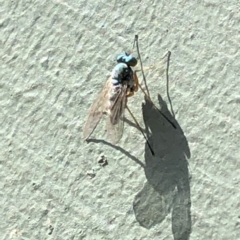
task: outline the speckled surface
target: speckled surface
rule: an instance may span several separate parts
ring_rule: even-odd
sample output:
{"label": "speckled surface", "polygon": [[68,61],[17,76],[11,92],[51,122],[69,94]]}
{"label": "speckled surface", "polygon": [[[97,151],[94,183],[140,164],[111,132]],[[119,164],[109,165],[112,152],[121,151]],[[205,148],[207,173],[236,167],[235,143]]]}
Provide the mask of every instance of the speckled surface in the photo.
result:
{"label": "speckled surface", "polygon": [[[44,1],[18,1],[0,1],[0,123],[0,172],[0,239],[121,239],[128,240],[153,239],[234,240],[240,239],[240,147],[240,88],[239,53],[240,31],[240,5],[238,0],[218,2],[213,0],[199,1],[66,1],[62,0]],[[153,158],[141,134],[131,125],[125,124],[124,136],[117,146],[110,145],[104,131],[104,120],[92,136],[98,140],[87,143],[82,140],[82,129],[88,110],[115,64],[114,57],[122,51],[131,49],[135,33],[139,35],[139,46],[144,66],[155,63],[162,71],[151,70],[145,73],[152,100],[171,120],[175,114],[176,131],[144,99],[141,91],[129,100],[129,106],[143,128],[148,129],[148,138],[155,152]],[[167,84],[166,77],[166,62],[160,60],[168,50],[172,53],[170,58]],[[100,155],[104,155],[109,163],[103,167],[97,161]],[[171,102],[170,106],[167,91],[167,86]]]}

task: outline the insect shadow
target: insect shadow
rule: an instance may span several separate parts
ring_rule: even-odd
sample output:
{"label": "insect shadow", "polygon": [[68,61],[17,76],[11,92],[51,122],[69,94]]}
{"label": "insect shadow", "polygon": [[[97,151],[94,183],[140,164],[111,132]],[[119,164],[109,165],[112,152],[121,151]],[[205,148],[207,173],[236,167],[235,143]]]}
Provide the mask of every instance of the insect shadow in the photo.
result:
{"label": "insect shadow", "polygon": [[[156,155],[153,156],[147,144],[145,146],[145,164],[131,154],[126,150],[107,141],[99,139],[88,139],[89,142],[99,143],[107,145],[121,152],[141,166],[144,170],[147,181],[144,185],[143,189],[135,196],[133,203],[133,208],[136,219],[140,225],[148,229],[160,223],[171,213],[172,231],[175,240],[185,240],[189,239],[191,231],[191,200],[189,179],[188,164],[188,160],[191,156],[187,140],[180,126],[168,109],[164,100],[158,94],[158,99],[161,110],[175,125],[176,129],[160,115],[158,111],[146,97],[142,105],[142,109],[146,135]],[[133,126],[130,121],[128,123]]]}
{"label": "insect shadow", "polygon": [[161,223],[171,212],[172,232],[175,240],[184,240],[189,239],[191,228],[191,204],[189,178],[188,165],[187,158],[190,158],[190,151],[187,140],[181,128],[167,108],[166,104],[159,94],[158,96],[159,106],[161,107],[161,111],[176,125],[177,129],[174,129],[165,119],[160,116],[158,111],[153,107],[151,102],[145,97],[145,103],[142,104],[143,117],[146,130],[146,135],[155,153],[154,157],[149,150],[148,146],[145,147],[145,164],[144,169],[147,180],[142,190],[134,197],[133,207],[136,218],[140,225],[148,229],[155,225]]}

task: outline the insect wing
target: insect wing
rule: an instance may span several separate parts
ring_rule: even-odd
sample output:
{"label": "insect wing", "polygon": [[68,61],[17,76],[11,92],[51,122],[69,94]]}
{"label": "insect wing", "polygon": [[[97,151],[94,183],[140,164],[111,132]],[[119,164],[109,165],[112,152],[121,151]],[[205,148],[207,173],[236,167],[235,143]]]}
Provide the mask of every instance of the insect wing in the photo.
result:
{"label": "insect wing", "polygon": [[106,107],[108,90],[110,82],[109,79],[108,80],[105,84],[102,90],[99,94],[95,101],[92,105],[89,110],[89,112],[85,125],[83,129],[83,135],[84,139],[86,139],[90,136],[97,126],[101,119],[104,111],[105,111]]}
{"label": "insect wing", "polygon": [[124,127],[124,123],[123,121],[126,103],[127,98],[126,100],[127,86],[125,85],[124,84],[118,95],[115,102],[114,103],[110,113],[110,117],[108,119],[106,127],[108,136],[112,143],[115,144],[121,139],[123,132]]}

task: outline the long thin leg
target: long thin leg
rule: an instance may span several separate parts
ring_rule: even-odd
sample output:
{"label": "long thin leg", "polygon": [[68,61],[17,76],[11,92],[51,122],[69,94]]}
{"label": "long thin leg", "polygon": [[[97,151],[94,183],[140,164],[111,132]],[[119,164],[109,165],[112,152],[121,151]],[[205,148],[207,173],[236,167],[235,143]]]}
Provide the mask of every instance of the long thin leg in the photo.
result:
{"label": "long thin leg", "polygon": [[153,156],[155,155],[153,150],[146,136],[142,130],[138,122],[130,110],[126,104],[126,107],[127,109],[134,121],[140,131],[145,139],[151,152]]}
{"label": "long thin leg", "polygon": [[176,127],[174,123],[168,118],[167,117],[166,115],[161,112],[162,111],[158,109],[147,94],[140,84],[138,85],[141,90],[147,98],[153,105],[164,118],[173,126],[173,128],[177,129],[176,128]]}
{"label": "long thin leg", "polygon": [[136,42],[136,46],[138,54],[138,55],[140,62],[140,64],[143,76],[144,83],[149,97],[150,97],[150,95],[146,81],[146,78],[143,70],[143,66],[140,53],[138,42],[138,35],[135,35],[134,43],[134,47]]}
{"label": "long thin leg", "polygon": [[167,87],[167,96],[171,107],[171,111],[174,118],[175,116],[175,114],[173,109],[171,100],[169,92],[169,71],[170,59],[171,53],[169,50],[168,55],[167,62],[166,77],[167,82],[166,80],[167,85],[166,83]]}
{"label": "long thin leg", "polygon": [[99,123],[101,119],[102,118],[100,118],[93,129],[92,130],[89,134],[84,140],[87,141],[88,141],[88,140],[92,134],[95,130]]}
{"label": "long thin leg", "polygon": [[[152,101],[150,97],[145,91],[139,82],[136,72],[138,71],[142,71],[140,70],[135,70],[134,72],[133,79],[134,77],[135,86],[134,90],[135,92],[138,91],[138,86],[147,98],[153,105],[164,118],[176,129],[176,128],[175,124],[164,115],[155,105]],[[147,67],[150,68],[152,67]]]}
{"label": "long thin leg", "polygon": [[135,70],[133,74],[134,84],[135,82],[134,92],[137,92],[138,91],[139,81]]}

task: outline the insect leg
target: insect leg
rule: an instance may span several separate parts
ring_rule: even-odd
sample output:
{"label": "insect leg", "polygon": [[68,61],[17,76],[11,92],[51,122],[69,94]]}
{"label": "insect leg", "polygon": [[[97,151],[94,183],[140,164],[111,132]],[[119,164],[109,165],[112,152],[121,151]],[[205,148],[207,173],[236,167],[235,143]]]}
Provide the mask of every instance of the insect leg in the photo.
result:
{"label": "insect leg", "polygon": [[146,77],[145,76],[142,62],[139,48],[138,41],[138,35],[135,35],[134,44],[133,46],[135,46],[135,42],[136,44],[136,45],[138,56],[140,63],[141,69],[143,76],[144,83],[149,97],[150,95],[146,81]]}
{"label": "insect leg", "polygon": [[142,130],[138,122],[132,113],[127,105],[126,106],[127,109],[134,121],[140,131],[145,139],[150,150],[153,156],[155,155],[153,150],[146,136]]}
{"label": "insect leg", "polygon": [[152,101],[145,91],[144,90],[140,84],[138,85],[141,90],[144,94],[147,99],[151,102],[155,109],[157,109],[158,112],[170,123],[173,127],[174,128],[176,129],[176,127],[174,123],[162,112],[161,113],[161,109],[160,111]]}
{"label": "insect leg", "polygon": [[134,92],[137,92],[138,91],[139,81],[135,70],[133,74],[134,84]]}
{"label": "insect leg", "polygon": [[88,141],[88,140],[92,134],[95,130],[99,123],[101,119],[100,117],[98,121],[99,122],[97,122],[92,130],[89,134],[84,140],[87,141]]}
{"label": "insect leg", "polygon": [[126,97],[128,98],[133,96],[134,95],[134,91],[131,91],[127,93]]}

